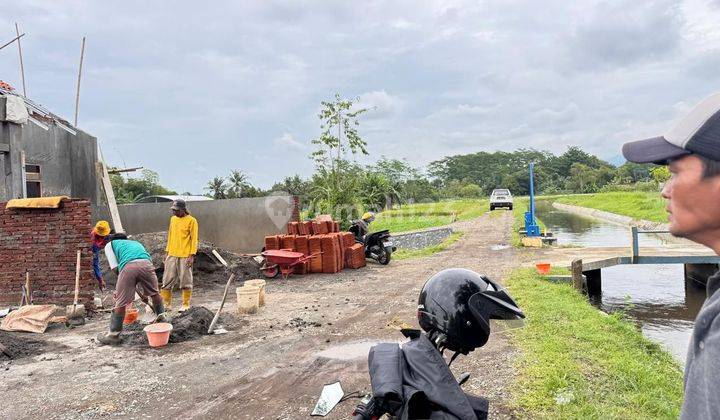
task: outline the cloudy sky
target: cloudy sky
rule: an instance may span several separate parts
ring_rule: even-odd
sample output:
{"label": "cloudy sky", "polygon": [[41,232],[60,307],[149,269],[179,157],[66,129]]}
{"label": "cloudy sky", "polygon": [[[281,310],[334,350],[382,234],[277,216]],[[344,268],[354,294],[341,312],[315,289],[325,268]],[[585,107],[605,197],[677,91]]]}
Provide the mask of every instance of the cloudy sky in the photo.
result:
{"label": "cloudy sky", "polygon": [[[404,158],[418,166],[450,154],[532,147],[561,153],[568,145],[578,145],[607,159],[617,156],[624,141],[660,134],[683,112],[701,98],[720,89],[720,0],[520,1],[516,0],[454,1],[271,2],[125,1],[121,2],[26,0],[5,4],[0,19],[0,39],[13,38],[15,21],[21,25],[28,96],[71,121],[81,37],[88,36],[78,126],[98,137],[107,159],[113,165],[142,166],[159,171],[162,183],[179,191],[201,192],[208,179],[237,168],[246,172],[253,183],[265,188],[286,175],[312,173],[310,139],[319,134],[318,105],[338,92],[345,97],[359,97],[362,104],[373,108],[361,122],[361,133],[369,143],[370,161],[382,156]],[[0,79],[20,87],[17,48],[0,50]]]}

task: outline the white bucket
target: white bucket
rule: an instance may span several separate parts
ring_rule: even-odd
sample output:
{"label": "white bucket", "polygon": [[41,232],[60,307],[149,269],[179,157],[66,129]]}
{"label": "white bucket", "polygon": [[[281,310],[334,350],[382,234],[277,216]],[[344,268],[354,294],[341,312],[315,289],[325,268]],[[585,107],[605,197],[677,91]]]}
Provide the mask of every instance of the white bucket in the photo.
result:
{"label": "white bucket", "polygon": [[265,306],[265,302],[266,295],[265,291],[266,281],[261,279],[255,279],[251,280],[244,281],[244,287],[253,287],[259,289],[259,307]]}
{"label": "white bucket", "polygon": [[259,304],[259,289],[256,287],[243,287],[245,286],[236,288],[237,299],[238,305],[238,314],[252,314],[257,312]]}

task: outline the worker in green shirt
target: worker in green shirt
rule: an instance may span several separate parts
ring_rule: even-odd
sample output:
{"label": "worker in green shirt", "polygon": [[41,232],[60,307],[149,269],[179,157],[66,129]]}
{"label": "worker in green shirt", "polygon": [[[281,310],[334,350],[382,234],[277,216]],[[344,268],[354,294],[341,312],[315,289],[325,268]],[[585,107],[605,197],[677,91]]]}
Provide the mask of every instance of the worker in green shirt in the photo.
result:
{"label": "worker in green shirt", "polygon": [[157,317],[155,322],[165,322],[166,318],[163,302],[159,294],[157,277],[150,256],[142,244],[136,241],[127,239],[126,235],[121,232],[108,236],[108,243],[104,249],[112,268],[118,269],[118,277],[114,295],[115,305],[111,314],[109,332],[101,333],[96,338],[101,345],[116,345],[121,344],[120,332],[122,331],[126,308],[134,301],[136,290],[140,296],[151,299],[153,309]]}

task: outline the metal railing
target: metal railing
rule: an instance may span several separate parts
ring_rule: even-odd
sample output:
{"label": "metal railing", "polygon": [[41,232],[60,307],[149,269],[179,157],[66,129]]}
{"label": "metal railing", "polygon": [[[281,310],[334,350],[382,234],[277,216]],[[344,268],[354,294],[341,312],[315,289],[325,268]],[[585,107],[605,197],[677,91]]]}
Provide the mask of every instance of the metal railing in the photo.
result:
{"label": "metal railing", "polygon": [[639,234],[659,234],[670,233],[669,230],[640,230],[634,225],[631,229],[632,239],[631,248],[631,252],[632,262],[635,263],[637,258],[639,255]]}

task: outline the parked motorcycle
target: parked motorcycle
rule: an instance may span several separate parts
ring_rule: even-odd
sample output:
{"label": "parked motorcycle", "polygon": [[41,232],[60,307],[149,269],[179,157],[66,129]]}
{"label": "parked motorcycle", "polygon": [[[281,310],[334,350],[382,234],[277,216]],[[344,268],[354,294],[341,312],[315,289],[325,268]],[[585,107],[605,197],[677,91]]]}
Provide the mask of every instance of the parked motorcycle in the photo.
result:
{"label": "parked motorcycle", "polygon": [[357,242],[364,244],[366,258],[370,258],[375,260],[380,264],[385,265],[389,264],[393,252],[397,250],[392,241],[389,230],[385,230],[368,234],[363,238],[360,232],[360,228],[357,223],[353,223],[349,230],[350,232],[354,234]]}

